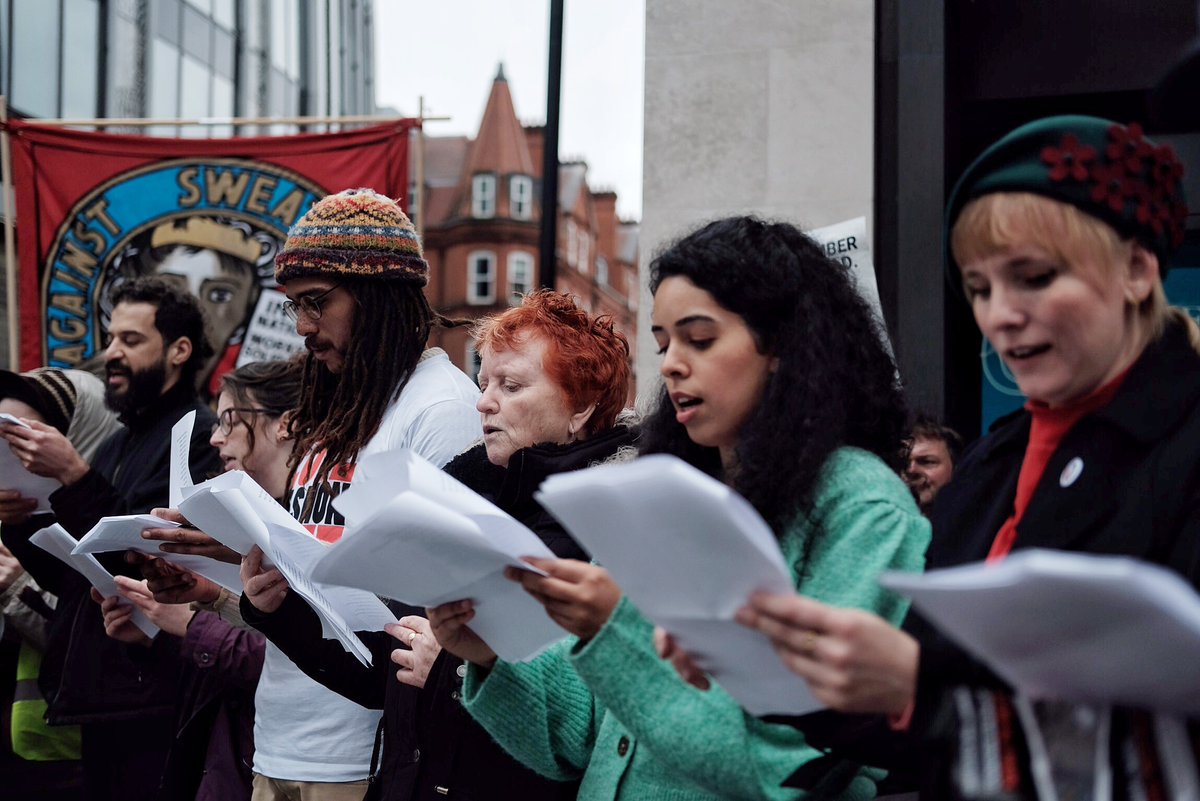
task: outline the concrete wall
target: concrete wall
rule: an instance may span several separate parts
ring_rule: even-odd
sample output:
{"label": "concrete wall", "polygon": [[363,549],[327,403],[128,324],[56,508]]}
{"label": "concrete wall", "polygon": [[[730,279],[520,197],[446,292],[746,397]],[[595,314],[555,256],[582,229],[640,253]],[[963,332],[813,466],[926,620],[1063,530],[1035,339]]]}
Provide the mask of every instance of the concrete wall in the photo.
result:
{"label": "concrete wall", "polygon": [[[646,287],[648,262],[661,245],[709,219],[730,214],[752,212],[813,228],[866,214],[870,231],[873,201],[875,0],[743,0],[733,3],[710,0],[646,0],[643,216],[641,230],[641,274],[644,295],[639,330],[648,332],[651,303]],[[652,336],[640,337],[637,353],[638,395],[643,398],[657,388],[658,360]]]}

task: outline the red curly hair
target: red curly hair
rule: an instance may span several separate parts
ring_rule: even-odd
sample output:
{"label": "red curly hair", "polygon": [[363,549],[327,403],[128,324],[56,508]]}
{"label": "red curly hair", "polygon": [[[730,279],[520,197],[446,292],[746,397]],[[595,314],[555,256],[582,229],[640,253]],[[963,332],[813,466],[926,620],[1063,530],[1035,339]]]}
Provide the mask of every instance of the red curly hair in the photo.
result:
{"label": "red curly hair", "polygon": [[477,352],[514,350],[533,337],[542,337],[546,344],[542,366],[549,378],[559,386],[568,405],[573,410],[580,410],[594,403],[595,410],[585,425],[584,431],[588,436],[613,426],[617,416],[624,406],[630,380],[629,347],[624,335],[615,330],[613,319],[609,315],[593,316],[577,306],[574,297],[543,288],[524,297],[521,305],[479,320],[472,329]]}

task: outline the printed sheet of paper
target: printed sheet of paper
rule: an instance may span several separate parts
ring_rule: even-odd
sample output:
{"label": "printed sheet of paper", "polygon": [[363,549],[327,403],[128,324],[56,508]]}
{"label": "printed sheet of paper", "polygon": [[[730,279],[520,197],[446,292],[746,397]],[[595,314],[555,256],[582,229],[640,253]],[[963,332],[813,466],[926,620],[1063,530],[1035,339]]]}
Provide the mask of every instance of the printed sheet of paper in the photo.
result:
{"label": "printed sheet of paper", "polygon": [[178,509],[185,495],[189,494],[194,485],[190,470],[190,443],[194,427],[196,413],[194,409],[181,417],[171,429],[169,475],[169,508]]}
{"label": "printed sheet of paper", "polygon": [[1107,704],[1129,704],[1183,714],[1200,714],[1200,685],[1195,666],[1200,663],[1200,596],[1180,577],[1165,569],[1128,558],[1097,556],[1035,549],[1017,552],[994,566],[980,563],[919,574],[886,573],[880,583],[913,599],[914,606],[940,629],[1027,696]]}
{"label": "printed sheet of paper", "polygon": [[[57,558],[79,573],[86,579],[105,597],[119,596],[122,604],[132,603],[121,596],[112,574],[107,571],[92,554],[75,554],[74,550],[78,543],[59,523],[37,531],[30,539],[31,542]],[[159,627],[155,624],[139,609],[135,609],[131,618],[132,622],[151,639],[159,632]]]}
{"label": "printed sheet of paper", "polygon": [[532,569],[519,557],[554,555],[534,533],[498,508],[411,451],[399,450],[369,456],[357,465],[355,483],[332,502],[347,521],[346,535],[323,555],[313,573],[320,581],[364,588],[415,606],[433,606],[467,597],[475,601],[477,612],[470,628],[507,661],[526,661],[566,634],[548,618],[543,608],[516,584],[502,577],[505,566]]}
{"label": "printed sheet of paper", "polygon": [[[61,486],[57,480],[29,472],[6,444],[0,441],[0,489],[19,491],[23,497],[38,500],[37,512],[50,512],[49,495]],[[7,423],[23,428],[31,428],[27,424],[15,416],[4,412],[0,417],[0,423]]]}
{"label": "printed sheet of paper", "polygon": [[74,551],[78,554],[133,550],[160,558],[166,562],[202,576],[238,595],[242,590],[239,566],[202,556],[168,553],[158,550],[161,543],[143,539],[140,533],[147,528],[177,528],[180,524],[151,515],[104,516],[79,542]]}
{"label": "printed sheet of paper", "polygon": [[320,618],[324,635],[337,640],[366,665],[371,662],[370,651],[355,634],[355,630],[379,630],[396,619],[378,597],[365,591],[325,585],[310,579],[315,560],[328,549],[315,538],[248,475],[241,471],[231,471],[194,487],[178,507],[185,518],[198,528],[237,552],[245,554],[256,544],[263,550],[265,566],[279,568],[291,587],[306,600]]}
{"label": "printed sheet of paper", "polygon": [[753,714],[803,714],[823,707],[812,696],[803,680],[785,668],[765,636],[739,626],[732,617],[754,591],[793,593],[794,589],[773,533],[749,503],[726,486],[672,456],[655,455],[628,462],[550,476],[535,497],[607,568],[637,607],[654,622],[671,632],[717,682]]}

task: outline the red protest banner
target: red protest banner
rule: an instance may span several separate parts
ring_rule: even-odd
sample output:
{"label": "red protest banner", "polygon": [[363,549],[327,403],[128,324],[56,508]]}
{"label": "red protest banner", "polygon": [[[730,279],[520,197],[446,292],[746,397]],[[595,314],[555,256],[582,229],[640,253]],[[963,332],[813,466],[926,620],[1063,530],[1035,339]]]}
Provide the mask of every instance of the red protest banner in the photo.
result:
{"label": "red protest banner", "polygon": [[346,133],[223,139],[170,139],[73,131],[10,120],[18,224],[21,370],[42,366],[97,368],[103,352],[103,336],[111,311],[107,295],[114,286],[139,275],[158,274],[186,286],[199,297],[207,315],[216,355],[203,371],[204,384],[213,387],[219,374],[239,363],[280,356],[296,345],[290,321],[283,315],[273,277],[273,259],[291,225],[321,196],[347,188],[368,187],[397,199],[407,194],[408,133],[419,121],[404,119]]}

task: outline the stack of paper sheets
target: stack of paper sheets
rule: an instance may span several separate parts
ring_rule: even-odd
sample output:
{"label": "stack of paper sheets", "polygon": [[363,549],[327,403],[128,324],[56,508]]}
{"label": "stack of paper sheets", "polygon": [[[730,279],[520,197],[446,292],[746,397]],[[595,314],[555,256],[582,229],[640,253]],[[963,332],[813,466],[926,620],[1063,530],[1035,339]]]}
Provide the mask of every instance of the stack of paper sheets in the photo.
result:
{"label": "stack of paper sheets", "polygon": [[923,575],[886,573],[881,583],[912,598],[915,607],[950,637],[1027,696],[1085,702],[1124,704],[1186,714],[1200,714],[1200,597],[1182,578],[1165,569],[1125,557],[1096,556],[1034,549],[1019,552],[994,565],[980,563],[930,572]]}
{"label": "stack of paper sheets", "polygon": [[532,531],[412,451],[405,449],[366,456],[356,467],[355,482],[332,503],[346,518],[346,534],[319,559],[312,574],[317,581],[363,588],[409,604],[430,607],[461,599],[474,599],[476,614],[469,627],[501,657],[509,661],[526,661],[565,636],[565,632],[549,619],[542,606],[502,573],[507,565],[530,569],[521,556],[554,557],[552,553]]}
{"label": "stack of paper sheets", "polygon": [[802,679],[786,669],[764,635],[736,624],[732,617],[754,591],[791,593],[795,590],[773,533],[749,503],[730,488],[672,456],[652,455],[628,463],[608,465],[548,477],[536,497],[611,574],[641,612],[670,633],[720,685],[753,714],[802,714],[821,708]]}
{"label": "stack of paper sheets", "polygon": [[[105,597],[119,596],[122,604],[130,604],[120,593],[113,577],[99,562],[94,555],[74,553],[78,541],[58,523],[38,531],[30,538],[31,542],[62,561],[82,575]],[[143,633],[152,638],[159,632],[159,627],[155,624],[139,609],[135,608],[131,620]]]}

